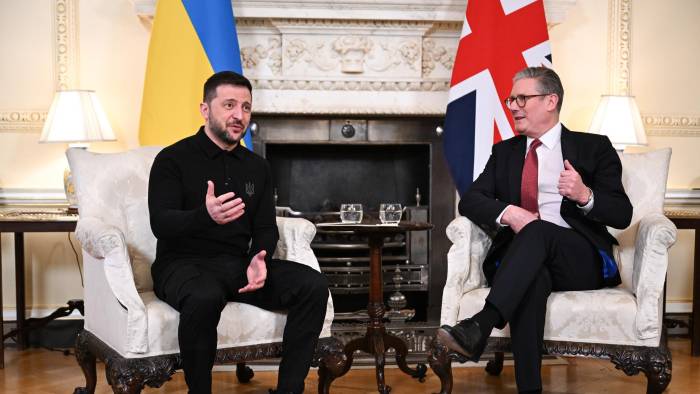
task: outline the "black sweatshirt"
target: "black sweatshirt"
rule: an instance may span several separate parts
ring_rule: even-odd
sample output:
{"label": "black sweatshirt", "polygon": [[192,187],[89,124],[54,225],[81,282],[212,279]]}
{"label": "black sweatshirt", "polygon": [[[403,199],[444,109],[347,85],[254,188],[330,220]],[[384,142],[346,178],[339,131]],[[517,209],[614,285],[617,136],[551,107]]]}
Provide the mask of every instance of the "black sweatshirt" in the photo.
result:
{"label": "black sweatshirt", "polygon": [[[175,268],[171,262],[178,259],[207,258],[218,256],[233,256],[233,260],[249,262],[251,257],[263,249],[267,251],[266,261],[269,262],[276,247],[278,236],[273,198],[273,190],[270,167],[266,160],[239,144],[230,152],[221,149],[207,136],[202,126],[197,133],[163,149],[155,158],[150,174],[148,199],[151,228],[157,240],[156,259],[152,268],[154,275],[158,272],[163,274]],[[222,225],[217,224],[209,215],[205,203],[208,179],[214,183],[216,196],[233,191],[236,197],[242,198],[245,204],[244,214],[232,222]]]}

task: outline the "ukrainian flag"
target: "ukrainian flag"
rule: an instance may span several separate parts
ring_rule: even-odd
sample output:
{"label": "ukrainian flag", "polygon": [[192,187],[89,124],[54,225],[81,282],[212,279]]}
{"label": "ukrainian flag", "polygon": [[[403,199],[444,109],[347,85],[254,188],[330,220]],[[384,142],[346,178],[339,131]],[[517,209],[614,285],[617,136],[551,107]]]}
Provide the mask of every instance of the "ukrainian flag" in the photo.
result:
{"label": "ukrainian flag", "polygon": [[[202,95],[203,84],[213,73],[226,70],[242,73],[240,53],[231,0],[158,0],[150,42],[142,106],[139,137],[141,145],[168,145],[194,133],[204,122],[199,112]],[[253,147],[249,132],[244,139],[245,146]]]}

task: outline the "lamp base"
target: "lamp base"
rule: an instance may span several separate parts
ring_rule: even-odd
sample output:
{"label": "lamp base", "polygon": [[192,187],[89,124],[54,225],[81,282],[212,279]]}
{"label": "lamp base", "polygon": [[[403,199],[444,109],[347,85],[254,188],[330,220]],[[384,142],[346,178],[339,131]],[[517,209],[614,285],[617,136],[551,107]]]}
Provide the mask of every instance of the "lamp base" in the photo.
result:
{"label": "lamp base", "polygon": [[64,187],[66,198],[69,204],[68,211],[70,213],[77,213],[78,207],[78,200],[76,192],[75,187],[72,180],[72,175],[69,169],[67,167],[64,171]]}

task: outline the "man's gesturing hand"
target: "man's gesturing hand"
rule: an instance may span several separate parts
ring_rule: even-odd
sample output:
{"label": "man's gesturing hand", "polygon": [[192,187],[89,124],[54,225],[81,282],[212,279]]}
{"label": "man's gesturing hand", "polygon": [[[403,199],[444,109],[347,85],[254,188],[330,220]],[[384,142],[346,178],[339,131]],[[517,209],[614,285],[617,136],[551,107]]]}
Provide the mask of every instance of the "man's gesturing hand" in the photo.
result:
{"label": "man's gesturing hand", "polygon": [[501,218],[501,223],[508,225],[516,234],[520,232],[521,229],[531,222],[535,220],[539,219],[539,214],[531,212],[518,206],[510,205],[506,209]]}
{"label": "man's gesturing hand", "polygon": [[207,182],[208,187],[205,199],[206,208],[211,218],[218,224],[225,224],[237,219],[243,214],[245,205],[241,198],[232,199],[235,195],[232,191],[216,197],[214,194],[214,185],[212,181]]}
{"label": "man's gesturing hand", "polygon": [[591,192],[587,186],[583,182],[578,172],[574,168],[568,160],[564,160],[564,164],[565,170],[561,172],[558,184],[558,188],[559,194],[567,198],[576,202],[580,205],[585,205],[589,200]]}
{"label": "man's gesturing hand", "polygon": [[246,272],[248,281],[247,285],[237,291],[241,293],[254,291],[263,287],[267,276],[267,272],[265,260],[266,251],[262,250],[253,257]]}

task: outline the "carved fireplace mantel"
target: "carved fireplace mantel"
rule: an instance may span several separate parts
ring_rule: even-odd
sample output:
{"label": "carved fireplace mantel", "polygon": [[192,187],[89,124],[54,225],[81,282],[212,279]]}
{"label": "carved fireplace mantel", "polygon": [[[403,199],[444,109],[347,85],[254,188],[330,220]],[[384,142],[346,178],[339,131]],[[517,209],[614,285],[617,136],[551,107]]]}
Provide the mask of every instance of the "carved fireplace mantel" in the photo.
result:
{"label": "carved fireplace mantel", "polygon": [[[464,16],[466,0],[342,0],[338,1],[302,0],[293,1],[233,0],[244,72],[254,84],[256,114],[339,115],[443,115],[446,107],[450,76]],[[561,22],[576,0],[544,0],[550,27]],[[136,14],[147,22],[153,18],[156,0],[132,0]]]}

